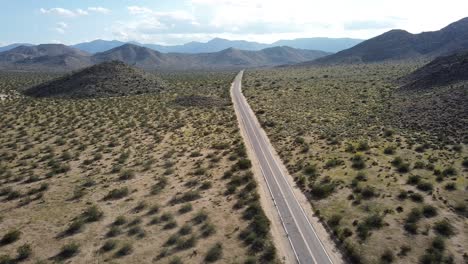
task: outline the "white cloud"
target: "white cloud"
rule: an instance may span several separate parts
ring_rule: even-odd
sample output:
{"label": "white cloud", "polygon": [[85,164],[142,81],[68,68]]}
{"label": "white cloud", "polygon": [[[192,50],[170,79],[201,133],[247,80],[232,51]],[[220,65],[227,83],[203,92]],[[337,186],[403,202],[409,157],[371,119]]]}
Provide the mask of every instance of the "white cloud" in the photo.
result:
{"label": "white cloud", "polygon": [[111,11],[109,9],[102,7],[90,7],[89,6],[88,11],[104,14],[109,14]]}
{"label": "white cloud", "polygon": [[68,24],[67,24],[64,22],[61,22],[57,23],[57,25],[55,29],[58,33],[63,34],[65,33],[67,28],[68,28]]}
{"label": "white cloud", "polygon": [[437,30],[465,16],[468,9],[468,0],[445,0],[444,5],[435,0],[424,0],[424,9],[421,9],[422,0],[411,1],[403,0],[328,0],[324,1],[314,0],[243,0],[185,0],[186,6],[178,10],[172,10],[164,12],[147,7],[134,5],[126,7],[130,15],[127,19],[113,25],[111,29],[115,36],[127,40],[133,40],[160,43],[177,44],[192,40],[205,41],[217,36],[230,39],[242,39],[263,42],[273,42],[279,39],[314,37],[338,37],[369,38],[395,28],[405,29],[413,33],[418,33],[422,31]]}
{"label": "white cloud", "polygon": [[52,8],[48,9],[42,8],[41,7],[39,11],[43,14],[47,14],[60,16],[70,18],[82,16],[86,16],[90,14],[90,12],[104,14],[108,14],[111,12],[109,9],[102,7],[89,7],[86,9],[82,9],[80,8],[73,10],[57,7],[56,8]]}
{"label": "white cloud", "polygon": [[68,9],[60,8],[53,8],[47,9],[41,8],[40,11],[43,14],[50,14],[57,15],[65,17],[75,17],[79,15],[80,15],[80,13]]}

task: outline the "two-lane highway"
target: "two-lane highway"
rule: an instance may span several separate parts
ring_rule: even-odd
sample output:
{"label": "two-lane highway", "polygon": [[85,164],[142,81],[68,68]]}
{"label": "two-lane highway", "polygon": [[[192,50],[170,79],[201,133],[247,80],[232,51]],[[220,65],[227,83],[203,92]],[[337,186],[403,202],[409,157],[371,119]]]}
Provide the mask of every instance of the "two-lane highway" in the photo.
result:
{"label": "two-lane highway", "polygon": [[245,143],[249,145],[252,149],[253,159],[257,160],[270,194],[280,218],[284,229],[288,237],[289,242],[297,262],[307,264],[311,263],[322,264],[333,263],[305,212],[295,195],[291,185],[286,178],[291,176],[285,174],[280,168],[281,160],[275,156],[271,145],[267,139],[254,114],[242,93],[241,86],[243,70],[236,76],[231,89],[231,94],[239,123],[243,133]]}

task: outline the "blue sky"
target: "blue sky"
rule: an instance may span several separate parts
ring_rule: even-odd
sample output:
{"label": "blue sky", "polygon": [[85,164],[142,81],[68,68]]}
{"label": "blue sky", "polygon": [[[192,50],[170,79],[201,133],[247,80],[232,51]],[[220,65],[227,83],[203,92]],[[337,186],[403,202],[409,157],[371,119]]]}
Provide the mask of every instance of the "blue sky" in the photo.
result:
{"label": "blue sky", "polygon": [[124,41],[134,40],[145,43],[172,44],[179,44],[191,41],[206,41],[215,37],[231,39],[242,39],[269,43],[281,39],[288,39],[306,37],[338,37],[369,38],[394,28],[403,28],[413,33],[436,30],[468,15],[468,0],[446,0],[442,1],[428,0],[325,0],[164,0],[1,0],[0,22],[3,26],[0,30],[0,45],[21,42],[34,43],[58,43],[71,44],[98,39],[116,39]]}

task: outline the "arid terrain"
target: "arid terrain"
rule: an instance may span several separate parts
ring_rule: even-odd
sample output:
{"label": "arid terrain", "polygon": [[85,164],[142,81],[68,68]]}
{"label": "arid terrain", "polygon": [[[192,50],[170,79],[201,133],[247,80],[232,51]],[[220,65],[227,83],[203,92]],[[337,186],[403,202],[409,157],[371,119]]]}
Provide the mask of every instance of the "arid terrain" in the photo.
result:
{"label": "arid terrain", "polygon": [[205,262],[234,263],[269,263],[277,261],[275,248],[270,241],[269,222],[259,204],[256,184],[238,130],[237,121],[229,99],[229,87],[235,73],[184,73],[163,75],[167,90],[159,93],[96,99],[37,99],[25,97],[18,91],[58,76],[54,75],[23,73],[1,73],[0,93],[8,95],[0,104],[2,119],[0,126],[0,231],[0,263],[45,263],[56,262],[79,263],[201,263]]}
{"label": "arid terrain", "polygon": [[247,71],[244,76],[244,92],[275,147],[299,186],[308,197],[313,207],[352,263],[463,263],[467,261],[466,246],[468,242],[466,217],[468,162],[466,100],[466,84],[460,83],[451,86],[430,88],[419,91],[403,92],[395,81],[422,65],[421,63],[386,63],[378,64],[288,68],[265,70]]}

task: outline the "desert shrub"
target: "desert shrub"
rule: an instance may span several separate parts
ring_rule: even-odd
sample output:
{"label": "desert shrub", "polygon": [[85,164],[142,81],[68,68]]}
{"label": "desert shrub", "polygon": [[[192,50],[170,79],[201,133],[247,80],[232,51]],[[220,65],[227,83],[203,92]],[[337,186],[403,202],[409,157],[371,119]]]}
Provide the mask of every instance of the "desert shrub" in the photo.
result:
{"label": "desert shrub", "polygon": [[210,223],[205,223],[200,229],[202,237],[208,237],[216,233],[216,229],[214,225]]}
{"label": "desert shrub", "polygon": [[337,214],[333,214],[328,220],[327,223],[329,226],[333,228],[338,226],[342,218],[342,216]]}
{"label": "desert shrub", "polygon": [[361,191],[362,198],[367,199],[369,199],[375,196],[376,195],[375,192],[375,188],[374,188],[371,186],[366,186],[362,188]]}
{"label": "desert shrub", "polygon": [[383,225],[383,221],[382,217],[376,214],[372,214],[364,219],[361,223],[358,223],[356,231],[357,231],[357,234],[360,239],[364,240],[370,235],[370,231],[373,229],[378,229],[382,227]]}
{"label": "desert shrub", "polygon": [[116,248],[117,244],[117,241],[115,240],[110,239],[105,242],[101,248],[101,251],[106,252],[110,251]]}
{"label": "desert shrub", "polygon": [[336,167],[344,164],[344,161],[340,159],[334,158],[331,159],[326,162],[324,167],[327,168],[327,169]]}
{"label": "desert shrub", "polygon": [[182,259],[178,256],[174,256],[174,258],[173,256],[169,262],[169,264],[181,264],[183,263]]}
{"label": "desert shrub", "polygon": [[442,172],[442,175],[447,176],[453,176],[457,175],[457,172],[455,168],[453,167],[447,167],[449,168],[445,168]]}
{"label": "desert shrub", "polygon": [[70,235],[75,234],[81,231],[84,226],[85,223],[83,219],[82,218],[78,218],[78,219],[73,220],[71,224],[70,224],[65,232],[65,234]]}
{"label": "desert shrub", "polygon": [[182,205],[178,211],[181,215],[182,214],[189,212],[193,210],[193,207],[191,203],[187,203],[183,205]]}
{"label": "desert shrub", "polygon": [[119,180],[123,181],[133,179],[135,176],[135,172],[131,170],[123,170],[125,171],[121,171],[119,176]]}
{"label": "desert shrub", "polygon": [[357,154],[351,158],[352,163],[352,167],[355,169],[360,170],[365,168],[366,167],[364,159],[361,155]]}
{"label": "desert shrub", "polygon": [[331,182],[329,183],[316,183],[311,186],[311,188],[310,192],[315,199],[323,199],[327,197],[332,194],[335,188],[335,183]]}
{"label": "desert shrub", "polygon": [[122,232],[121,228],[120,228],[117,226],[111,226],[109,230],[106,234],[107,237],[114,237],[120,235]]}
{"label": "desert shrub", "polygon": [[23,244],[23,245],[17,248],[17,257],[16,259],[21,261],[24,260],[28,259],[31,255],[32,253],[32,249],[30,245],[28,244]]}
{"label": "desert shrub", "polygon": [[151,186],[151,195],[156,195],[160,193],[168,184],[168,182],[167,178],[163,177],[160,177],[155,184]]}
{"label": "desert shrub", "polygon": [[454,228],[449,221],[445,220],[441,220],[441,221],[436,222],[433,227],[434,230],[439,234],[444,236],[449,237],[455,234],[455,232]]}
{"label": "desert shrub", "polygon": [[86,222],[93,222],[98,221],[103,218],[104,213],[95,205],[89,207],[83,212],[82,216]]}
{"label": "desert shrub", "polygon": [[183,250],[191,248],[195,246],[197,242],[197,240],[196,236],[192,235],[186,239],[179,239],[176,244],[176,248],[179,250]]}
{"label": "desert shrub", "polygon": [[163,227],[163,229],[167,229],[166,230],[175,228],[176,226],[177,228],[177,222],[175,220],[171,220],[167,222]]}
{"label": "desert shrub", "polygon": [[462,166],[466,168],[468,168],[468,157],[465,157],[462,162]]}
{"label": "desert shrub", "polygon": [[369,146],[367,141],[363,141],[359,142],[357,147],[356,150],[359,151],[365,151],[369,150],[370,147]]}
{"label": "desert shrub", "polygon": [[128,255],[132,253],[133,252],[133,248],[132,244],[128,243],[124,243],[116,253],[116,256],[120,257]]}
{"label": "desert shrub", "polygon": [[358,172],[354,179],[356,179],[358,181],[366,181],[367,179],[367,177],[365,173],[361,171],[359,172]]}
{"label": "desert shrub", "polygon": [[205,190],[207,190],[211,188],[212,186],[212,182],[208,181],[204,181],[200,187],[200,189]]}
{"label": "desert shrub", "polygon": [[416,208],[413,208],[410,212],[405,220],[404,229],[408,232],[412,234],[416,234],[418,226],[417,227],[417,222],[421,219],[422,215],[420,210]]}
{"label": "desert shrub", "polygon": [[417,185],[421,180],[421,176],[417,175],[411,175],[408,177],[407,184],[413,185]]}
{"label": "desert shrub", "polygon": [[424,201],[424,197],[421,194],[417,193],[413,193],[409,195],[410,199],[415,202],[419,202],[419,203]]}
{"label": "desert shrub", "polygon": [[0,255],[0,264],[14,264],[15,262],[14,258],[13,260],[9,255]]}
{"label": "desert shrub", "polygon": [[311,176],[316,176],[317,174],[317,170],[316,165],[308,165],[303,169],[305,170],[303,170],[306,175]]}
{"label": "desert shrub", "polygon": [[382,263],[392,263],[394,260],[394,255],[392,251],[388,249],[386,249],[381,256],[381,259]]}
{"label": "desert shrub", "polygon": [[443,187],[447,190],[450,191],[456,190],[456,183],[452,182],[448,183]]}
{"label": "desert shrub", "polygon": [[174,220],[174,216],[169,212],[165,212],[167,213],[163,213],[161,216],[161,221],[167,222],[168,221]]}
{"label": "desert shrub", "polygon": [[10,244],[17,241],[20,237],[22,232],[16,229],[15,229],[8,232],[4,235],[3,236],[1,240],[0,239],[0,244],[4,245],[9,244]]}
{"label": "desert shrub", "polygon": [[419,190],[428,192],[433,190],[433,186],[432,183],[428,182],[421,182],[417,184],[417,187]]}
{"label": "desert shrub", "polygon": [[210,248],[206,254],[205,259],[205,261],[210,262],[214,262],[220,259],[222,256],[223,251],[222,244],[218,242]]}
{"label": "desert shrub", "polygon": [[178,233],[181,235],[187,235],[191,233],[192,231],[192,225],[187,223],[188,224],[185,224],[179,229]]}
{"label": "desert shrub", "polygon": [[196,224],[200,224],[207,220],[208,218],[208,214],[204,211],[200,211],[193,217],[192,221]]}
{"label": "desert shrub", "polygon": [[106,200],[113,200],[120,199],[126,197],[129,193],[129,191],[127,187],[121,187],[123,188],[115,189],[111,190],[104,198]]}
{"label": "desert shrub", "polygon": [[239,160],[236,165],[237,165],[237,169],[238,168],[241,170],[246,170],[250,168],[251,168],[252,165],[250,160],[245,158],[243,158]]}
{"label": "desert shrub", "polygon": [[155,205],[152,205],[149,209],[147,213],[149,215],[153,215],[159,212],[160,210],[160,206],[157,204],[153,204]]}
{"label": "desert shrub", "polygon": [[395,154],[395,147],[391,146],[386,146],[383,152],[383,153],[387,155],[391,155]]}
{"label": "desert shrub", "polygon": [[70,243],[65,245],[64,245],[61,250],[57,257],[60,259],[67,259],[72,257],[76,255],[79,251],[79,245],[73,242]]}
{"label": "desert shrub", "polygon": [[118,226],[122,225],[128,222],[127,221],[127,220],[125,216],[118,216],[113,223],[113,225]]}
{"label": "desert shrub", "polygon": [[422,214],[426,217],[428,218],[433,217],[437,215],[437,210],[434,206],[430,205],[424,205],[422,208]]}

